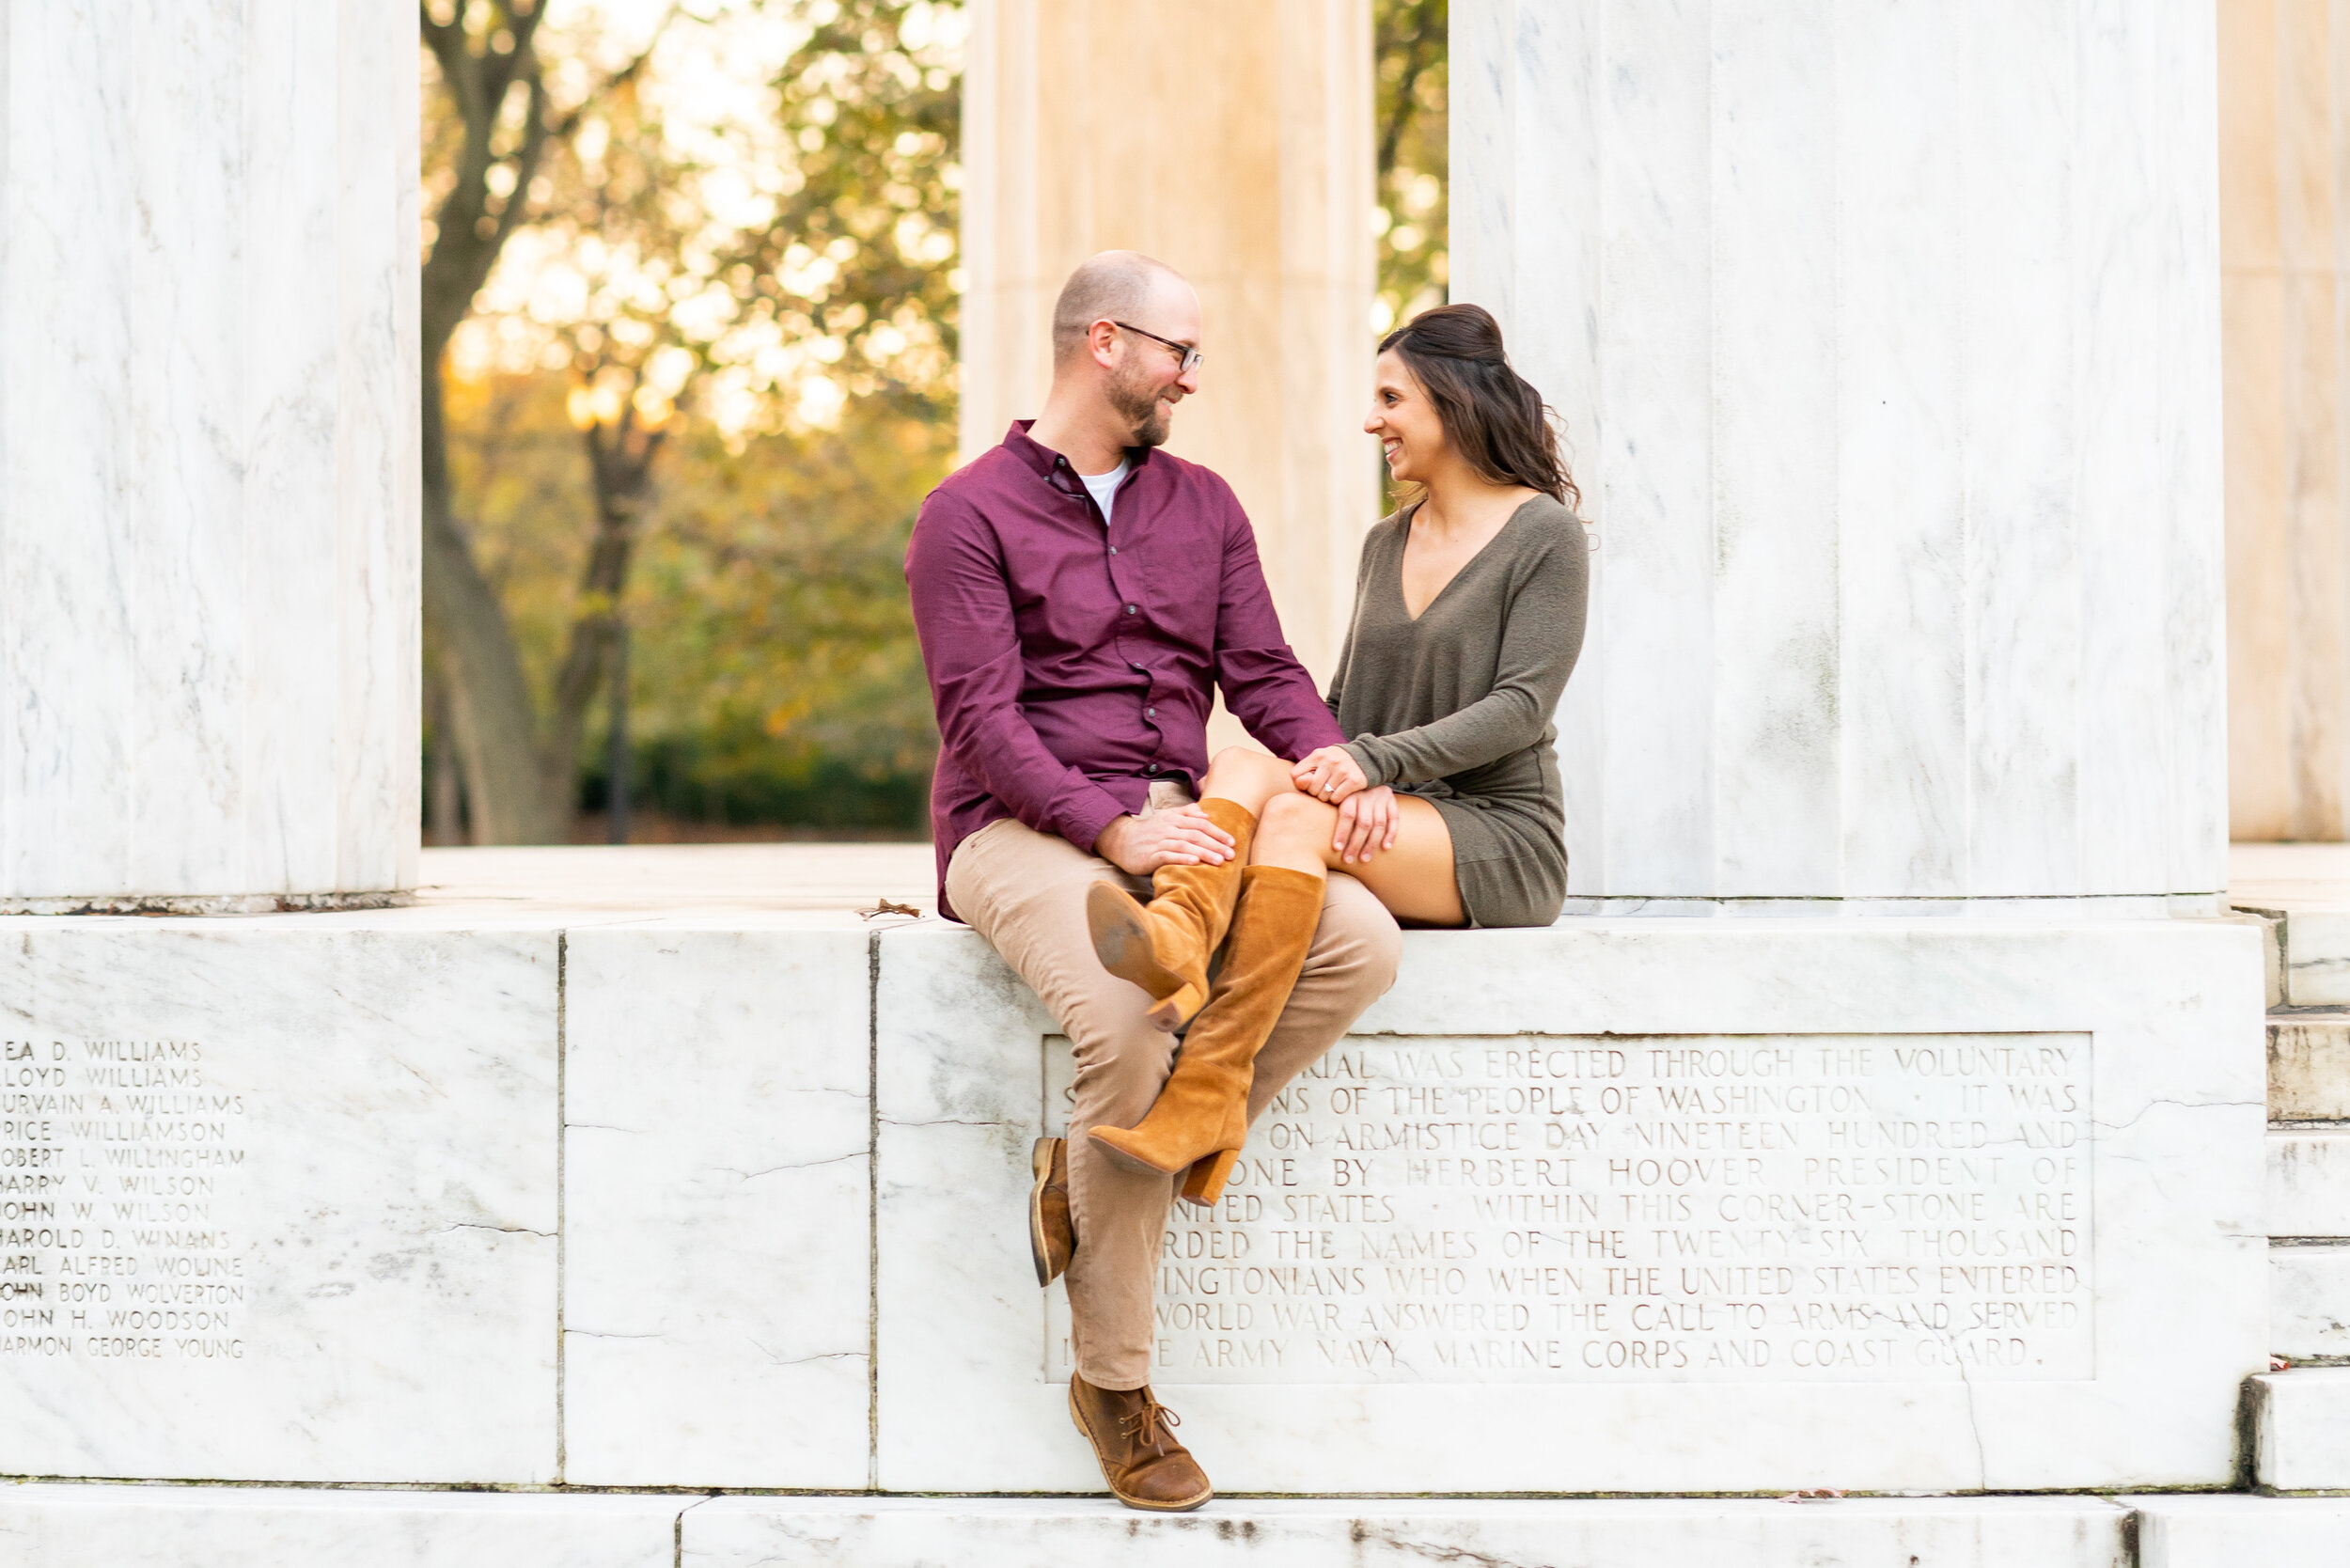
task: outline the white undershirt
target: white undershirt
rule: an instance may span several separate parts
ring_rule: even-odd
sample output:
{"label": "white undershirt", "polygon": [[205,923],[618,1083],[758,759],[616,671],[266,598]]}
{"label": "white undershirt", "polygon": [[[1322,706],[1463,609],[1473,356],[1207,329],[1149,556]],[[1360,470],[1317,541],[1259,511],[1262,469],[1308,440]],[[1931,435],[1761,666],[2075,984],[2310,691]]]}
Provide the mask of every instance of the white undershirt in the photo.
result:
{"label": "white undershirt", "polygon": [[1130,469],[1129,462],[1121,458],[1117,467],[1104,474],[1092,476],[1079,475],[1101,512],[1105,527],[1110,520],[1116,490]]}

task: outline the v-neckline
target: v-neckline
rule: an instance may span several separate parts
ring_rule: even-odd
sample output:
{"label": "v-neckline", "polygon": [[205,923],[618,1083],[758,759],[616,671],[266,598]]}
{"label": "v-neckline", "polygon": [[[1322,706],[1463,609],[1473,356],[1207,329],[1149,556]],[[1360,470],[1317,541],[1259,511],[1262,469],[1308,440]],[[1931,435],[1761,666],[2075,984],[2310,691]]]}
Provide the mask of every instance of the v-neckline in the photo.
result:
{"label": "v-neckline", "polygon": [[1526,509],[1543,497],[1538,495],[1522,502],[1505,520],[1500,528],[1453,572],[1416,614],[1411,611],[1403,585],[1404,561],[1408,554],[1411,525],[1424,501],[1415,502],[1402,519],[1402,544],[1399,550],[1396,586],[1400,606],[1403,609],[1408,624],[1417,627],[1464,575],[1507,533]]}

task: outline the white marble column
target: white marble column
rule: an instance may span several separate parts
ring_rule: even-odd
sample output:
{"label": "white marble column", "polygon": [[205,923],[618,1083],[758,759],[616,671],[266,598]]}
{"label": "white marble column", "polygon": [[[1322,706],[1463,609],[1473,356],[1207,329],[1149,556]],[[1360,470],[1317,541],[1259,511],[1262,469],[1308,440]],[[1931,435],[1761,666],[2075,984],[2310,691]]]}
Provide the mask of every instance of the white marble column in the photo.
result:
{"label": "white marble column", "polygon": [[417,78],[414,9],[375,0],[19,0],[0,9],[0,908],[290,908],[379,899],[415,881],[418,807]]}
{"label": "white marble column", "polygon": [[2350,444],[2342,375],[2350,358],[2350,11],[2330,0],[2225,0],[2218,6],[2221,242],[2228,550],[2230,803],[2232,836],[2247,840],[2338,840],[2350,836],[2350,492],[2342,482]]}
{"label": "white marble column", "polygon": [[1452,295],[1495,308],[1522,366],[1564,416],[1598,545],[1591,637],[1560,714],[1574,908],[1638,908],[1653,901],[1851,901],[1895,909],[1988,908],[2009,900],[2129,914],[2209,907],[2223,884],[2226,829],[2214,15],[2210,0],[1989,0],[1963,5],[1833,0],[1463,0],[1452,9]]}
{"label": "white marble column", "polygon": [[1328,675],[1349,616],[1359,541],[1377,510],[1376,450],[1358,429],[1368,403],[1373,288],[1371,42],[1367,0],[1198,0],[1143,6],[1128,0],[973,0],[965,74],[962,444],[967,457],[999,441],[1011,419],[1037,414],[1050,381],[1049,316],[1060,285],[1077,263],[1102,248],[1137,248],[1180,269],[1200,291],[1206,319],[1202,391],[1178,413],[1168,450],[1214,467],[1231,483],[1250,516],[1286,634],[1317,678]]}

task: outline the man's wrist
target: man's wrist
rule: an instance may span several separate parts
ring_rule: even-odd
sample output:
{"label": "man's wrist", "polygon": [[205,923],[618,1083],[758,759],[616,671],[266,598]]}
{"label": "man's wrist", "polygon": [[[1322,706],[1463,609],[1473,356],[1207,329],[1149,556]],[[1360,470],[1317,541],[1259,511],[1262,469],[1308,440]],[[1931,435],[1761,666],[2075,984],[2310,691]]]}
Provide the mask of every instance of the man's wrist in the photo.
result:
{"label": "man's wrist", "polygon": [[1132,814],[1122,813],[1110,819],[1097,834],[1091,847],[1093,854],[1102,858],[1116,861],[1116,853],[1130,824],[1139,820]]}

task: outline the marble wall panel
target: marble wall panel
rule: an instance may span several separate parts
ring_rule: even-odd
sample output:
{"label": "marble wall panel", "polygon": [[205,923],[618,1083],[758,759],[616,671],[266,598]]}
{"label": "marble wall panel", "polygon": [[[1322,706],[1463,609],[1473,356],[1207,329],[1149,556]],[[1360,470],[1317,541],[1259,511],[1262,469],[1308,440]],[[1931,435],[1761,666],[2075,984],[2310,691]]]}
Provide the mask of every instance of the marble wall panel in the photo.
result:
{"label": "marble wall panel", "polygon": [[0,437],[0,905],[78,899],[222,898],[380,892],[414,884],[417,800],[416,90],[412,24],[365,2],[64,0],[11,17],[0,106],[0,218],[10,260],[0,291],[0,387],[8,411]]}
{"label": "marble wall panel", "polygon": [[17,918],[0,938],[0,1473],[52,1476],[523,1483],[554,1480],[556,1464],[556,933],[361,930],[96,918],[66,924]]}
{"label": "marble wall panel", "polygon": [[1522,368],[1563,412],[1600,551],[1590,642],[1560,717],[1574,909],[1605,913],[1667,900],[2118,899],[2154,914],[2173,895],[2209,902],[2224,878],[2214,58],[2211,8],[2183,0],[2138,6],[1778,6],[1762,24],[1739,8],[1476,0],[1455,15],[1453,297],[1495,305]]}
{"label": "marble wall panel", "polygon": [[33,1485],[0,1489],[0,1551],[15,1568],[81,1568],[97,1561],[126,1568],[222,1568],[334,1563],[364,1568],[672,1568],[678,1516],[702,1499],[677,1497],[499,1495],[452,1493]]}
{"label": "marble wall panel", "polygon": [[[1559,1049],[1643,1034],[1773,1037],[2069,1034],[2090,1039],[2088,1091],[2054,1125],[2008,1105],[1983,1144],[2084,1178],[2094,1260],[2088,1333],[2043,1372],[1951,1369],[1887,1382],[1641,1375],[1636,1368],[1460,1380],[1390,1364],[1373,1377],[1158,1374],[1211,1474],[1235,1491],[1715,1491],[1830,1485],[1874,1490],[2218,1483],[2232,1475],[2236,1388],[2265,1359],[2267,1326],[2259,1146],[2264,1115],[2259,935],[2234,924],[2017,926],[1951,920],[1864,926],[1806,921],[1589,921],[1541,932],[1415,934],[1397,987],[1356,1026],[1357,1048],[1371,1054],[1465,1037],[1557,1037]],[[885,1490],[1094,1490],[1091,1459],[1070,1427],[1057,1369],[1037,1363],[1049,1319],[1029,1274],[1021,1220],[1028,1142],[1047,1122],[1050,1020],[974,935],[931,927],[883,935],[877,990],[879,1482]],[[1335,1240],[1428,1247],[1467,1234],[1366,1215],[1331,1221]],[[1246,1214],[1228,1203],[1220,1240],[1277,1255],[1298,1216]],[[941,1399],[991,1411],[996,1441],[974,1446],[921,1419]],[[1250,1155],[1275,1162],[1274,1118],[1261,1127]],[[1895,1241],[1905,1267],[1942,1244]],[[1419,1115],[1402,1106],[1369,1124],[1417,1127]],[[2017,1194],[1985,1198],[1999,1218],[2013,1224]],[[1497,1180],[1510,1192],[1540,1184],[1512,1166]],[[1293,1188],[1329,1201],[1336,1173]],[[1794,1185],[1841,1179],[1824,1164]],[[1661,1194],[1699,1197],[1694,1175]]]}
{"label": "marble wall panel", "polygon": [[948,1561],[981,1568],[1083,1568],[1110,1560],[1134,1568],[1217,1568],[1259,1562],[1287,1568],[1351,1568],[1365,1561],[1639,1564],[1644,1568],[1789,1568],[1820,1562],[1916,1562],[1938,1568],[2124,1568],[2126,1512],[2101,1499],[1858,1499],[1801,1508],[1757,1500],[1514,1502],[1511,1501],[1220,1500],[1199,1514],[1152,1517],[1103,1504],[1045,1500],[938,1499],[916,1502],[730,1497],[713,1500],[684,1515],[683,1568],[745,1568],[772,1562],[863,1568],[909,1568]]}
{"label": "marble wall panel", "polygon": [[619,928],[572,932],[566,960],[564,1380],[565,1479],[576,1484],[858,1488],[870,1481],[870,934],[860,930],[713,930]]}

